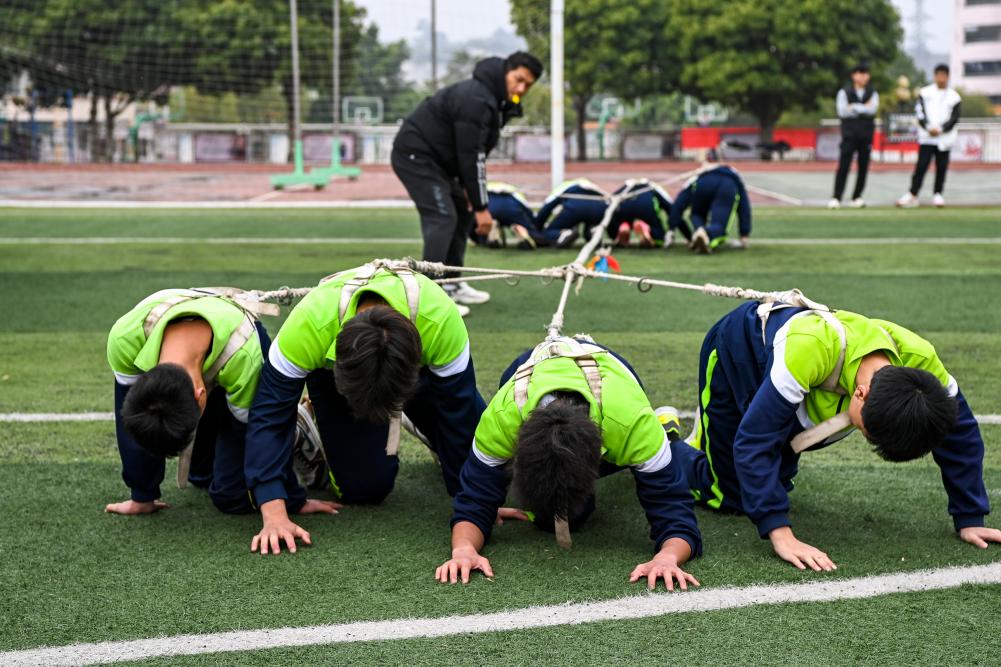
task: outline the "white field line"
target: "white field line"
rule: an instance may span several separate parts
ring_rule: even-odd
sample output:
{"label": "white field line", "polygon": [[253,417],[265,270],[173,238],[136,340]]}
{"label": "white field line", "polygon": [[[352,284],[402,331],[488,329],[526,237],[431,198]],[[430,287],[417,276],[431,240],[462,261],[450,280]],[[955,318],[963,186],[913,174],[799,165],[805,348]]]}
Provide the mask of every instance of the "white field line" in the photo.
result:
{"label": "white field line", "polygon": [[805,202],[800,199],[781,193],[745,183],[745,188],[749,191],[770,198],[797,206],[802,206]]}
{"label": "white field line", "polygon": [[[117,245],[138,244],[167,245],[190,244],[245,245],[367,245],[417,244],[423,242],[421,238],[351,237],[123,237],[0,237],[0,245]],[[777,246],[846,245],[850,246],[917,245],[1001,245],[1001,237],[927,237],[919,238],[897,237],[873,238],[800,238],[786,239],[770,238],[760,239],[752,237],[751,245]]]}
{"label": "white field line", "polygon": [[510,611],[438,618],[418,618],[191,635],[50,647],[0,653],[0,665],[76,665],[130,661],[159,657],[273,649],[282,647],[393,640],[512,631],[559,626],[656,617],[671,614],[701,612],[776,604],[866,599],[891,594],[949,589],[972,584],[1001,584],[1001,562],[978,566],[935,569],[848,579],[842,579],[818,575],[818,580],[797,584],[759,585],[737,588],[709,588],[681,593],[646,594],[598,602],[529,607]]}
{"label": "white field line", "polygon": [[0,199],[0,208],[65,209],[279,209],[283,208],[296,209],[330,209],[341,208],[370,209],[387,208],[414,209],[414,203],[408,199],[336,200],[280,201],[229,200],[217,201],[137,201],[101,200],[97,201]]}
{"label": "white field line", "polygon": [[[14,423],[71,422],[113,421],[114,417],[112,412],[48,413],[32,413],[17,412],[13,413],[0,413],[0,423]],[[989,414],[985,415],[974,415],[978,422],[982,425],[1001,425],[1001,414]],[[679,411],[679,416],[683,419],[690,420],[696,417],[696,411]]]}

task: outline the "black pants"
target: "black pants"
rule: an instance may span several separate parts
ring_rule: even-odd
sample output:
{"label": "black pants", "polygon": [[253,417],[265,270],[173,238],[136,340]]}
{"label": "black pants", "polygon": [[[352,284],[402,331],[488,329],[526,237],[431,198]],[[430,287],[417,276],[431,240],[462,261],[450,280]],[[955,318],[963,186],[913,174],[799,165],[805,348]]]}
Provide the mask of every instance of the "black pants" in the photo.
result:
{"label": "black pants", "polygon": [[[423,259],[458,266],[463,266],[469,229],[473,226],[474,215],[469,209],[465,193],[457,178],[451,178],[431,159],[419,154],[407,153],[394,149],[391,154],[391,163],[394,171],[405,187],[419,212],[424,243]],[[448,274],[444,277],[458,277],[458,272]]]}
{"label": "black pants", "polygon": [[922,186],[924,178],[933,156],[935,160],[936,170],[934,188],[934,194],[941,194],[943,190],[951,152],[941,150],[935,145],[920,144],[918,158],[913,176],[910,191],[912,195],[917,196]]}
{"label": "black pants", "polygon": [[842,199],[854,154],[858,153],[858,169],[854,191],[853,200],[861,197],[865,187],[872,146],[872,137],[859,137],[843,136],[840,146],[840,154],[834,189],[834,198],[838,200]]}

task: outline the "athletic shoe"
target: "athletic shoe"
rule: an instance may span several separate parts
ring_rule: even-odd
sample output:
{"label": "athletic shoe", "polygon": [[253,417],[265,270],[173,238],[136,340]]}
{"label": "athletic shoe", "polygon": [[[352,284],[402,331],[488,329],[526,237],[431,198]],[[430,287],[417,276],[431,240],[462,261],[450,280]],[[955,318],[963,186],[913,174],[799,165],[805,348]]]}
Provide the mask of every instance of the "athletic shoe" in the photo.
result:
{"label": "athletic shoe", "polygon": [[747,241],[740,239],[734,239],[727,242],[727,247],[732,249],[739,250],[743,250],[747,249],[748,245]]}
{"label": "athletic shoe", "polygon": [[919,199],[914,195],[908,192],[899,198],[896,202],[896,206],[902,208],[917,208],[919,205]]}
{"label": "athletic shoe", "polygon": [[502,227],[495,222],[488,233],[486,243],[487,247],[497,249],[495,248],[500,248],[506,245]]}
{"label": "athletic shoe", "polygon": [[616,245],[620,247],[626,247],[630,244],[631,230],[631,225],[627,222],[622,222],[619,226],[615,242]]}
{"label": "athletic shoe", "polygon": [[675,244],[675,234],[674,230],[668,230],[665,235],[663,248],[666,250]]}
{"label": "athletic shoe", "polygon": [[462,281],[457,284],[448,284],[443,287],[452,300],[458,304],[469,305],[477,305],[485,303],[490,300],[490,293],[475,289],[466,282]]}
{"label": "athletic shoe", "polygon": [[512,231],[519,240],[517,245],[518,249],[527,250],[535,250],[537,246],[536,242],[529,232],[524,226],[518,224],[514,224],[510,227]]}
{"label": "athletic shoe", "polygon": [[320,435],[314,420],[311,404],[306,400],[297,405],[297,415],[292,457],[293,469],[301,485],[309,489],[317,489],[325,487],[329,482],[328,468]]}
{"label": "athletic shoe", "polygon": [[669,440],[674,440],[681,439],[682,428],[679,415],[676,408],[669,406],[663,406],[655,409],[655,415],[667,434]]}
{"label": "athletic shoe", "polygon": [[455,303],[456,307],[461,317],[464,318],[468,316],[471,311],[469,307],[461,304]]}
{"label": "athletic shoe", "polygon": [[639,245],[644,248],[650,248],[654,247],[654,242],[651,231],[650,225],[642,221],[635,221],[633,227],[639,237]]}
{"label": "athletic shoe", "polygon": [[689,247],[691,250],[700,254],[708,254],[712,253],[711,242],[704,227],[699,227],[694,231]]}
{"label": "athletic shoe", "polygon": [[850,205],[853,208],[859,209],[863,208],[867,205],[862,197],[858,197],[853,199]]}
{"label": "athletic shoe", "polygon": [[827,208],[832,210],[841,208],[841,204],[838,199],[832,198],[827,204]]}
{"label": "athletic shoe", "polygon": [[938,208],[942,208],[945,206],[945,202],[944,198],[941,193],[936,193],[933,197],[933,205]]}
{"label": "athletic shoe", "polygon": [[577,239],[579,235],[575,230],[570,229],[566,229],[561,231],[555,243],[556,247],[563,249],[571,247]]}

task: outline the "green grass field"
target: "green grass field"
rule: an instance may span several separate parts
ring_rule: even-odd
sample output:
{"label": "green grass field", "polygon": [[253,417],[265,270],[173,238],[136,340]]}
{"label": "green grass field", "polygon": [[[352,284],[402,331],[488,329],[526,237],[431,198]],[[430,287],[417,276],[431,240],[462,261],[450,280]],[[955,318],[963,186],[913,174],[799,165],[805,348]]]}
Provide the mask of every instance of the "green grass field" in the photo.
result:
{"label": "green grass field", "polygon": [[[222,516],[200,490],[162,487],[171,509],[146,518],[105,515],[104,504],[126,498],[111,422],[0,424],[0,651],[82,642],[409,617],[432,617],[639,595],[643,589],[626,581],[630,570],[650,554],[646,523],[628,474],[607,477],[599,485],[598,510],[565,553],[547,536],[524,524],[501,526],[486,551],[496,571],[494,582],[478,576],[467,587],[436,585],[432,571],[448,556],[450,504],[433,461],[414,440],[405,440],[400,478],[391,497],[380,507],[349,507],[336,517],[303,517],[315,545],[292,556],[261,558],[248,552],[259,518]],[[374,258],[419,255],[417,215],[406,211],[249,210],[0,210],[0,278],[4,292],[0,334],[0,413],[111,411],[113,379],[104,357],[105,334],[116,318],[149,293],[168,286],[231,285],[257,289],[311,285],[325,275]],[[161,659],[154,664],[392,663],[505,664],[636,662],[707,664],[828,662],[997,664],[1001,621],[1001,585],[827,603],[804,603],[515,632]],[[933,341],[977,414],[1001,413],[1001,246],[994,244],[899,244],[754,245],[750,250],[696,258],[682,250],[617,252],[625,273],[698,283],[710,282],[764,289],[800,288],[817,301],[902,323]],[[804,456],[792,501],[797,536],[827,551],[840,567],[835,574],[802,573],[774,558],[748,519],[699,511],[706,553],[689,568],[708,587],[806,581],[1001,561],[1001,546],[981,551],[956,540],[938,471],[930,459],[899,465],[883,463],[855,435],[836,446]],[[591,281],[567,308],[567,332],[586,331],[631,359],[647,385],[653,403],[695,408],[698,347],[705,330],[738,302],[667,289],[644,294],[627,285]],[[1001,215],[997,209],[824,211],[760,208],[754,238],[1001,238]],[[540,340],[560,294],[557,287],[525,279],[517,288],[494,282],[491,301],[467,318],[480,387],[489,399],[500,372],[516,354]],[[469,250],[466,264],[529,269],[571,260],[572,252]],[[1001,489],[1001,426],[984,426],[986,482],[995,503]],[[10,243],[12,237],[88,238],[142,237],[128,244]],[[316,244],[204,244],[207,237],[317,238]],[[323,242],[351,238],[404,239],[379,245]],[[274,335],[281,321],[266,323]]]}

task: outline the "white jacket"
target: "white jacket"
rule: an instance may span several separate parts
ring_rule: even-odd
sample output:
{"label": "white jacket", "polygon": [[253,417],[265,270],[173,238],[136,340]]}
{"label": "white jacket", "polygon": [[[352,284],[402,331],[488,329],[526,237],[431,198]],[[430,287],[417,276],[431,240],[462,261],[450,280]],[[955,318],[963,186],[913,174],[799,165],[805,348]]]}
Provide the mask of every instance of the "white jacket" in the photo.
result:
{"label": "white jacket", "polygon": [[[941,89],[933,83],[920,89],[916,106],[916,114],[919,124],[918,131],[919,143],[925,145],[936,145],[939,150],[947,151],[951,149],[957,137],[957,131],[955,126],[958,120],[961,97],[951,86]],[[941,134],[933,137],[928,131],[934,128],[940,130]]]}

